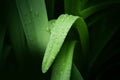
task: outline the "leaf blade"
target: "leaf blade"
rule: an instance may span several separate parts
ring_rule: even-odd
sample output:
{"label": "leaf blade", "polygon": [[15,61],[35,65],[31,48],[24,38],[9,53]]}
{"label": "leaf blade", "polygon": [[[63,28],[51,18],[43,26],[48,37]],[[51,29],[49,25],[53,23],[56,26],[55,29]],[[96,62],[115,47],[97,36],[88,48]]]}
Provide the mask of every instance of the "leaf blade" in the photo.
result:
{"label": "leaf blade", "polygon": [[[16,0],[17,5],[20,16],[23,26],[26,37],[27,38],[28,46],[31,51],[44,52],[45,49],[48,42],[49,36],[49,34],[46,29],[47,29],[48,25],[48,21],[47,16],[45,4],[44,0]],[[44,33],[44,37],[43,35]]]}
{"label": "leaf blade", "polygon": [[73,54],[76,41],[70,41],[69,43],[69,41],[65,43],[62,48],[56,59],[54,65],[53,63],[52,71],[51,80],[70,80],[71,69],[72,65]]}
{"label": "leaf blade", "polygon": [[107,9],[108,8],[112,6],[110,5],[120,4],[120,1],[110,1],[108,2],[109,1],[98,4],[95,5],[82,10],[83,11],[80,11],[78,15],[84,18],[85,19],[97,12],[101,10]]}
{"label": "leaf blade", "polygon": [[42,64],[42,72],[45,73],[49,68],[53,62],[61,47],[64,41],[65,37],[66,37],[68,32],[70,29],[72,25],[78,17],[76,16],[69,15],[65,14],[66,15],[61,15],[58,19],[57,21],[56,19],[55,27],[52,29],[49,43],[48,43],[45,53]]}

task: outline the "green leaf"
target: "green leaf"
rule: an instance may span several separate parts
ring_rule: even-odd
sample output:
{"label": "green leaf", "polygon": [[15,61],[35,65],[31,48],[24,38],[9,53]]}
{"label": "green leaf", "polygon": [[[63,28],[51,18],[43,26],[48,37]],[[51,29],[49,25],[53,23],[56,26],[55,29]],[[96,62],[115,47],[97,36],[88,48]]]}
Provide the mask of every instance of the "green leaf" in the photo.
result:
{"label": "green leaf", "polygon": [[87,55],[89,48],[89,37],[88,28],[86,23],[82,17],[78,17],[80,18],[76,20],[78,21],[75,22],[75,26],[78,32],[81,44],[83,54],[87,56]]}
{"label": "green leaf", "polygon": [[55,25],[56,20],[50,20],[48,23],[49,27],[48,25],[47,31],[51,34],[51,32]]}
{"label": "green leaf", "polygon": [[89,38],[88,27],[86,23],[82,17],[81,17],[78,19],[77,20],[74,25],[77,30],[80,44],[79,43],[80,47],[80,48],[77,53],[80,53],[78,55],[80,56],[78,57],[79,59],[77,63],[80,65],[77,65],[81,68],[80,69],[85,76],[86,74],[86,69],[87,71],[86,67],[88,66],[88,58],[90,54],[89,47]]}
{"label": "green leaf", "polygon": [[59,52],[62,45],[66,37],[68,32],[70,29],[72,25],[76,20],[76,19],[79,17],[75,16],[64,14],[65,15],[61,15],[56,21],[55,25],[52,30],[51,33],[50,39],[46,49],[42,64],[42,72],[45,73],[49,68],[53,62],[58,53]]}
{"label": "green leaf", "polygon": [[84,80],[81,74],[75,64],[72,65],[72,66],[71,79],[72,80]]}
{"label": "green leaf", "polygon": [[24,54],[26,50],[26,45],[25,36],[21,21],[20,22],[19,14],[18,14],[16,5],[14,1],[13,0],[10,4],[9,8],[10,8],[9,14],[7,18],[8,22],[7,20],[8,24],[7,22],[8,26],[8,30],[9,36],[11,43],[12,46],[16,57],[17,63],[21,69],[22,66],[23,68],[24,62],[24,55],[26,54]]}
{"label": "green leaf", "polygon": [[[88,1],[86,0],[64,0],[64,4],[65,8],[64,6],[65,12],[66,13],[76,15],[78,15],[80,11],[82,11],[83,8],[84,10],[85,3]],[[73,7],[73,5],[74,5],[74,6]]]}
{"label": "green leaf", "polygon": [[27,39],[28,45],[29,48],[31,52],[33,51],[37,51],[38,53],[43,52],[44,52],[45,49],[49,39],[49,33],[47,32],[48,22],[46,10],[45,4],[44,0],[16,0],[17,6],[19,12],[20,18],[22,22],[24,31]]}
{"label": "green leaf", "polygon": [[63,43],[63,48],[62,46],[61,50],[55,60],[55,63],[53,64],[52,71],[51,80],[70,80],[71,69],[72,65],[73,54],[76,41],[68,41],[67,43],[66,41],[64,45]]}
{"label": "green leaf", "polygon": [[78,15],[84,18],[85,19],[90,16],[101,10],[104,10],[112,6],[112,5],[119,4],[120,4],[120,1],[110,1],[108,2],[109,1],[101,3],[100,4],[94,5],[82,10],[83,11],[80,11]]}
{"label": "green leaf", "polygon": [[88,6],[91,4],[87,3],[88,0],[64,0],[65,12],[66,13],[73,14],[74,15],[78,15],[76,16],[80,15],[79,16],[84,18],[85,19],[92,15],[101,10],[104,10],[112,6],[113,5],[114,6],[116,4],[120,4],[120,1],[106,1],[98,4],[98,3],[94,5],[92,3],[92,6]]}

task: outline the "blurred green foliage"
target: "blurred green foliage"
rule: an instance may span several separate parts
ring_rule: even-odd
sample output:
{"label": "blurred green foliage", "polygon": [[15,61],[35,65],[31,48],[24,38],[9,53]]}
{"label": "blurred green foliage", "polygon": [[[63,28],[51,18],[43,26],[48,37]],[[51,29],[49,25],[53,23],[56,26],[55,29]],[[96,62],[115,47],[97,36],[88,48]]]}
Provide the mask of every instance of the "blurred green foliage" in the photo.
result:
{"label": "blurred green foliage", "polygon": [[[58,78],[57,80],[119,80],[120,78],[118,72],[120,72],[120,40],[119,36],[120,32],[120,0],[50,0],[12,0],[1,0],[0,3],[0,80],[6,80],[10,79],[15,80],[54,80]],[[66,25],[71,24],[71,27],[66,34],[66,36],[63,40],[61,35],[58,40],[57,38],[58,43],[61,38],[63,41],[60,48],[53,46],[52,50],[56,50],[56,48],[59,50],[54,58],[53,62],[51,62],[51,65],[46,73],[42,73],[42,61],[45,56],[44,54],[49,43],[51,37],[54,38],[54,36],[50,36],[54,31],[56,35],[63,26],[63,32]],[[67,20],[65,17],[66,22],[59,24],[59,16],[67,14],[69,17],[70,15],[79,17],[79,19],[72,23],[73,24],[69,23],[71,18]],[[57,45],[53,39],[52,43]],[[76,45],[71,42],[76,41]],[[61,31],[58,35],[63,33]],[[65,74],[64,76],[60,71]],[[47,53],[50,55],[52,54]]]}

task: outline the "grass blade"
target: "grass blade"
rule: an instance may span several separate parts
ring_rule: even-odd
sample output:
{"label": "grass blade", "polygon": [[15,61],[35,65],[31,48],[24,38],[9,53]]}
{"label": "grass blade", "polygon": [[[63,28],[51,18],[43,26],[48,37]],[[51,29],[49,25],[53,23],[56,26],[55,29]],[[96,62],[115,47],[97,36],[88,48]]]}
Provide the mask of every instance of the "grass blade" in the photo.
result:
{"label": "grass blade", "polygon": [[16,5],[14,1],[13,0],[10,4],[10,8],[11,12],[10,10],[9,13],[7,20],[8,20],[8,30],[10,38],[11,43],[15,54],[17,60],[17,64],[18,64],[20,68],[22,68],[24,64],[24,55],[26,54],[24,54],[26,50],[26,47],[25,36],[21,21],[20,20],[17,10],[17,9]]}
{"label": "grass blade", "polygon": [[70,29],[72,25],[76,20],[76,19],[79,17],[75,16],[64,14],[65,15],[61,15],[56,21],[54,28],[52,29],[50,39],[46,49],[42,64],[42,72],[45,73],[49,68],[53,62],[56,56],[60,50],[61,47],[66,37],[68,32]]}
{"label": "grass blade", "polygon": [[106,2],[92,6],[85,9],[81,11],[80,11],[78,15],[84,18],[85,19],[90,16],[101,10],[104,10],[110,7],[112,6],[110,5],[120,4],[120,1],[108,1],[110,2]]}
{"label": "grass blade", "polygon": [[78,51],[82,53],[79,54],[81,59],[78,63],[79,63],[80,71],[84,74],[82,75],[86,75],[86,68],[88,65],[88,58],[90,54],[88,53],[90,53],[89,50],[89,38],[88,27],[86,23],[82,17],[80,17],[75,23],[75,27],[77,30],[79,35],[79,39],[81,48],[81,52],[80,50]]}
{"label": "grass blade", "polygon": [[[63,9],[65,9],[65,13],[76,15],[80,14],[79,13],[80,10],[81,12],[83,8],[84,10],[85,2],[86,4],[87,0],[64,0],[64,4],[65,8]],[[74,6],[73,7],[73,5],[74,5]]]}
{"label": "grass blade", "polygon": [[81,17],[75,22],[75,26],[78,32],[81,44],[83,54],[86,55],[87,55],[89,48],[89,37],[88,28],[86,23],[82,17]]}
{"label": "grass blade", "polygon": [[65,45],[64,43],[62,49],[61,50],[56,58],[54,65],[53,63],[52,71],[51,80],[70,80],[71,69],[72,65],[73,54],[76,41],[71,41],[69,42],[69,41],[65,43]]}
{"label": "grass blade", "polygon": [[47,29],[48,25],[48,21],[47,16],[45,4],[44,0],[16,0],[17,5],[21,21],[22,21],[23,26],[26,37],[27,38],[28,46],[31,51],[44,52],[45,49],[48,42],[49,36],[49,34],[46,29]]}

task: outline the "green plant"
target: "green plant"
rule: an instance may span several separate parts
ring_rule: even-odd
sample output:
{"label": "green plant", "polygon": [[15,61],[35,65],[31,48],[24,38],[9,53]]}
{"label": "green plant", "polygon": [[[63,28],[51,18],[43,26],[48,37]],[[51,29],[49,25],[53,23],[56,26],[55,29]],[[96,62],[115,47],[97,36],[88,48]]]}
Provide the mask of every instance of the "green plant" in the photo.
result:
{"label": "green plant", "polygon": [[[18,80],[26,79],[35,80],[104,80],[108,79],[109,75],[111,76],[110,80],[120,79],[118,75],[114,73],[118,70],[120,66],[120,62],[119,58],[120,54],[120,41],[119,37],[120,27],[119,21],[120,17],[120,10],[119,12],[120,4],[120,0],[114,0],[116,1],[110,0],[70,0],[41,0],[6,0],[1,2],[0,11],[1,9],[0,18],[1,21],[0,24],[0,70],[2,75],[0,76],[2,80],[7,80],[7,78]],[[111,70],[112,74],[109,74]]]}

